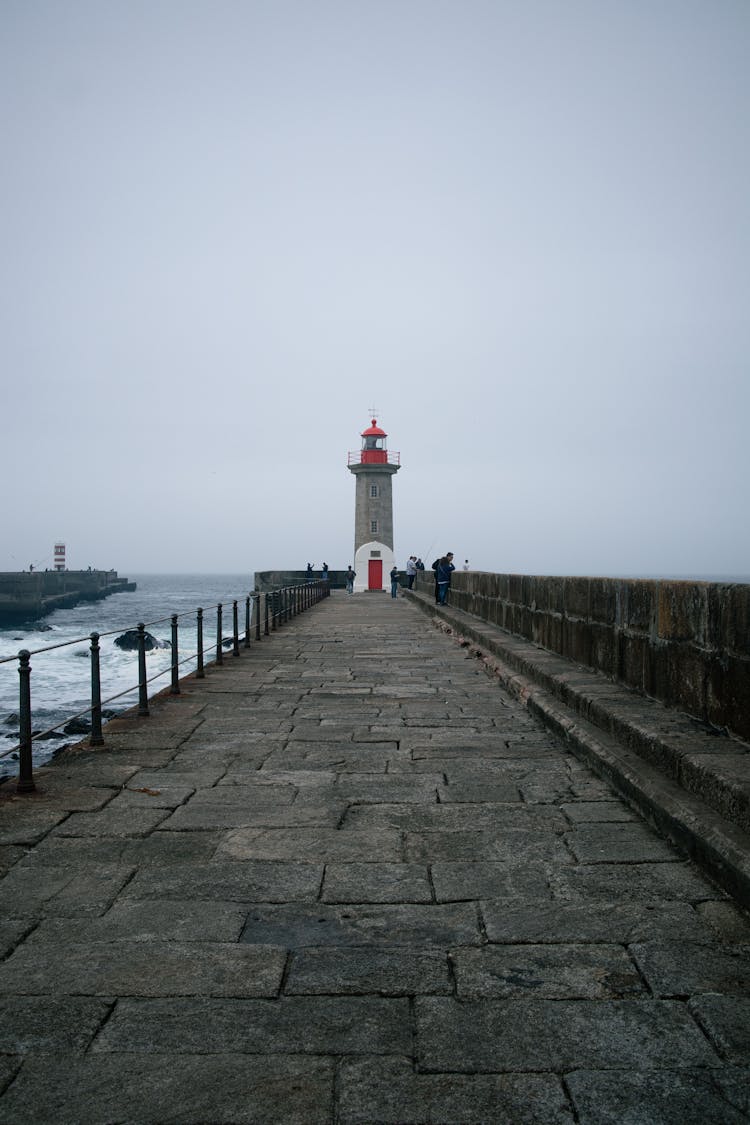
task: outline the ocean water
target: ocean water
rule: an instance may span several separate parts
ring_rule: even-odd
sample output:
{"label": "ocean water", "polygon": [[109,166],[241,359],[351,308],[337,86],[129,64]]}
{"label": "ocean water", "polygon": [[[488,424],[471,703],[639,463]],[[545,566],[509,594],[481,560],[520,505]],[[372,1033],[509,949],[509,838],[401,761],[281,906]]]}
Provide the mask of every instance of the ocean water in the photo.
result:
{"label": "ocean water", "polygon": [[[115,638],[143,621],[148,632],[160,640],[171,641],[171,615],[179,614],[179,653],[181,677],[196,669],[196,609],[204,609],[204,660],[215,658],[208,648],[217,642],[217,604],[222,604],[224,638],[232,636],[232,602],[238,600],[240,634],[244,637],[246,596],[253,590],[253,573],[232,575],[127,575],[138,584],[136,591],[117,593],[101,601],[55,611],[44,619],[24,626],[0,627],[0,658],[15,657],[22,648],[31,651],[31,697],[33,730],[43,732],[91,706],[90,635],[93,630],[100,634],[100,675],[103,708],[120,713],[138,702],[138,652],[123,651],[114,644]],[[0,664],[0,776],[16,772],[17,765],[11,756],[18,739],[19,683],[18,660]],[[149,697],[171,684],[171,647],[154,649],[146,654],[148,678],[159,676],[149,684]],[[77,742],[81,736],[32,741],[33,763],[42,765],[62,746]]]}

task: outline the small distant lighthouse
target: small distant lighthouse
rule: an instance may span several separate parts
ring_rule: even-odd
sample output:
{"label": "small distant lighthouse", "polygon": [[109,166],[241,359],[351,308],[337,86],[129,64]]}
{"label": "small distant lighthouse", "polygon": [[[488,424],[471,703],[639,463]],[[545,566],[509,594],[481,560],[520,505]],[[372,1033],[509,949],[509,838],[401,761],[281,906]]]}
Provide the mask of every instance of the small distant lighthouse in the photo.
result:
{"label": "small distant lighthouse", "polygon": [[400,467],[400,454],[389,453],[386,443],[387,433],[377,425],[377,419],[373,416],[371,424],[361,435],[362,441],[361,451],[349,454],[348,467],[356,479],[354,560],[353,567],[357,575],[354,585],[355,592],[385,590],[390,588],[390,571],[395,563],[393,536],[392,479]]}

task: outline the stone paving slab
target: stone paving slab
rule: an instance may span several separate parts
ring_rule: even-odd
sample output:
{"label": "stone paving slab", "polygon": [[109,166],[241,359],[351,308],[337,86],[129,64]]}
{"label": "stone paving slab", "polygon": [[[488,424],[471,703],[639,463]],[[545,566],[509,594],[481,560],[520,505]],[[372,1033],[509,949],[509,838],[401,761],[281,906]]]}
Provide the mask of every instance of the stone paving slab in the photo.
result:
{"label": "stone paving slab", "polygon": [[147,869],[136,874],[123,890],[122,899],[198,901],[259,902],[313,902],[319,897],[324,870],[324,863],[254,861],[236,862],[218,860],[208,864],[202,864],[197,868],[192,864],[178,864],[164,870]]}
{"label": "stone paving slab", "polygon": [[327,863],[321,895],[321,901],[328,903],[398,903],[405,902],[428,903],[434,901],[429,868],[424,865],[404,863],[351,863]]}
{"label": "stone paving slab", "polygon": [[[742,909],[640,818],[514,698],[488,669],[406,600],[335,595],[199,680],[188,678],[179,697],[159,696],[147,721],[125,716],[96,753],[82,746],[39,772],[43,791],[22,800],[0,788],[0,1122],[227,1124],[231,1122],[368,1123],[597,1123],[719,1125],[748,1118],[750,921]],[[590,706],[604,709],[611,696],[599,691]]]}
{"label": "stone paving slab", "polygon": [[230,943],[238,940],[246,919],[246,909],[234,903],[211,900],[202,901],[193,898],[184,902],[169,900],[128,900],[117,902],[102,916],[95,918],[45,918],[28,937],[27,944],[34,945],[40,942],[67,944],[90,941],[99,942],[126,940],[130,941],[209,942]]}
{"label": "stone paving slab", "polygon": [[450,954],[456,981],[456,996],[470,1000],[485,998],[501,999],[528,998],[604,1000],[643,996],[647,994],[647,987],[629,955],[618,945],[592,944],[582,945],[518,945],[508,944],[487,946],[480,949],[459,949]]}
{"label": "stone paving slab", "polygon": [[621,1125],[632,1122],[657,1122],[661,1125],[684,1125],[688,1123],[715,1122],[724,1125],[738,1125],[747,1121],[750,1108],[750,1071],[721,1073],[702,1070],[684,1072],[665,1070],[657,1072],[615,1073],[592,1072],[581,1070],[569,1076],[567,1083],[581,1125]]}
{"label": "stone paving slab", "polygon": [[458,1004],[452,998],[429,997],[416,999],[417,1057],[419,1065],[428,1071],[454,1070],[466,1072],[549,1071],[558,1072],[584,1068],[628,1070],[632,1068],[661,1069],[720,1066],[721,1061],[682,1004],[672,1001],[636,1000],[589,1001],[493,1000],[466,1001]]}
{"label": "stone paving slab", "polygon": [[690,1001],[688,1007],[690,1011],[715,1045],[722,1058],[739,1066],[750,1067],[750,997],[720,994],[707,993]]}
{"label": "stone paving slab", "polygon": [[645,943],[635,943],[630,948],[631,955],[654,995],[659,997],[686,996],[709,992],[717,992],[725,995],[750,996],[750,946],[733,946],[728,949],[717,949],[715,944],[680,941],[664,942],[653,941]]}
{"label": "stone paving slab", "polygon": [[681,941],[709,941],[717,935],[693,906],[685,902],[662,901],[646,904],[613,900],[591,901],[571,905],[553,901],[544,902],[539,894],[524,905],[516,905],[521,893],[517,893],[511,906],[508,895],[501,899],[485,899],[481,906],[484,925],[489,941],[496,943],[579,943],[585,946],[590,943],[613,942],[624,946],[653,939]]}
{"label": "stone paving slab", "polygon": [[29,1055],[39,1052],[51,1055],[61,1053],[83,1054],[89,1047],[97,1032],[109,1016],[113,1005],[112,1000],[75,996],[16,996],[0,999],[0,1054]]}
{"label": "stone paving slab", "polygon": [[439,949],[371,946],[353,947],[334,946],[329,948],[301,948],[295,953],[285,985],[286,995],[363,995],[408,996],[452,993],[454,988],[450,970],[449,956]]}
{"label": "stone paving slab", "polygon": [[278,994],[286,959],[284,951],[278,948],[223,943],[122,941],[117,943],[88,941],[56,946],[53,958],[46,943],[25,943],[0,965],[0,993],[9,995],[170,996],[188,995],[271,996]]}
{"label": "stone paving slab", "polygon": [[416,1072],[410,1059],[394,1058],[345,1059],[340,1070],[340,1120],[343,1125],[423,1125],[428,1122],[432,1125],[482,1125],[488,1121],[498,1125],[571,1125],[573,1118],[559,1077],[553,1074],[497,1075],[482,1074],[466,1075],[427,1075]]}
{"label": "stone paving slab", "polygon": [[95,1055],[78,1060],[43,1056],[26,1061],[0,1102],[0,1121],[21,1125],[37,1125],[41,1122],[73,1122],[77,1125],[101,1125],[116,1122],[136,1122],[140,1125],[252,1125],[272,1121],[281,1125],[330,1125],[335,1065],[330,1058],[293,1055],[190,1055],[179,1051],[170,1056]]}
{"label": "stone paving slab", "polygon": [[443,904],[423,904],[332,905],[320,903],[254,907],[250,911],[241,940],[245,942],[285,945],[291,949],[312,946],[333,945],[337,946],[378,945],[385,947],[400,945],[413,945],[448,949],[455,944],[477,944],[482,940],[477,909],[473,903]]}
{"label": "stone paving slab", "polygon": [[412,1049],[408,999],[373,996],[339,996],[288,996],[276,1001],[252,999],[211,999],[176,997],[158,1000],[121,1000],[93,1046],[93,1051],[155,1054],[192,1053],[296,1054],[337,1055],[400,1053]]}

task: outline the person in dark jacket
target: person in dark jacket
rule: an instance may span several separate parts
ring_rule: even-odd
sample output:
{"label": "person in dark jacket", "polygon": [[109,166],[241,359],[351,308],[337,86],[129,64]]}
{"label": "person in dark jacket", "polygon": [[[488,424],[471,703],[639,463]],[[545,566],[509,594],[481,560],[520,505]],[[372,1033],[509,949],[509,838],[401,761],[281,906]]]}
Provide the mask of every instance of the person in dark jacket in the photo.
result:
{"label": "person in dark jacket", "polygon": [[390,572],[391,588],[391,596],[396,599],[397,593],[399,572],[397,567],[395,564]]}
{"label": "person in dark jacket", "polygon": [[446,604],[447,596],[451,581],[451,574],[455,568],[452,561],[453,557],[453,552],[448,552],[446,555],[435,561],[432,568],[435,573],[435,596],[437,604]]}

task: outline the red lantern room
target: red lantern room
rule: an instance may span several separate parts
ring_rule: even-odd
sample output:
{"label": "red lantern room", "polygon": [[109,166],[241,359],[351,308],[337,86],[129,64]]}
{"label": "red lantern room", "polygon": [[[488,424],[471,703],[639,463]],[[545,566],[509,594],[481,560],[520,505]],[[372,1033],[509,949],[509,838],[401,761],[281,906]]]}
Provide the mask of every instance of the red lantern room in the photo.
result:
{"label": "red lantern room", "polygon": [[361,464],[384,464],[388,462],[386,443],[387,434],[378,425],[373,417],[371,426],[362,433],[362,445]]}

